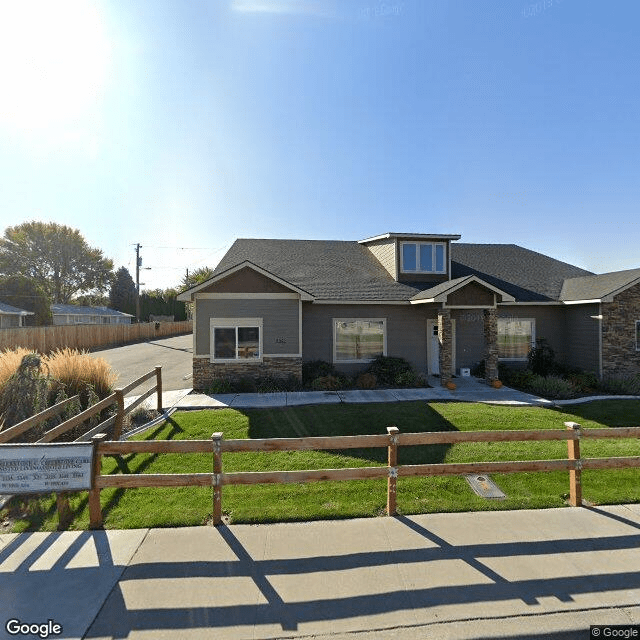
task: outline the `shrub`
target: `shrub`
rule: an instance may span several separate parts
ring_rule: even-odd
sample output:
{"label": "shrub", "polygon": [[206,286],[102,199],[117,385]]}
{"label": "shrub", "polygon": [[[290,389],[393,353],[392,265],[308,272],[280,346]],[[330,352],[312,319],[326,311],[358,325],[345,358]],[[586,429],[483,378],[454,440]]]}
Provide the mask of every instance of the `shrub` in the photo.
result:
{"label": "shrub", "polygon": [[613,376],[605,378],[600,382],[600,388],[607,393],[618,395],[640,395],[640,376],[636,375],[637,376]]}
{"label": "shrub", "polygon": [[234,384],[234,388],[236,392],[241,393],[255,393],[257,390],[257,385],[255,380],[249,377],[240,377]]}
{"label": "shrub", "polygon": [[[16,371],[5,383],[0,392],[0,414],[1,428],[8,428],[47,408],[51,383],[50,375],[46,365],[38,354],[29,351],[22,359]],[[32,434],[36,431],[39,436],[44,430],[44,424],[36,430],[30,430]]]}
{"label": "shrub", "polygon": [[406,388],[412,388],[425,387],[429,386],[425,377],[421,374],[417,374],[412,371],[407,371],[397,375],[395,382],[395,386]]}
{"label": "shrub", "polygon": [[314,361],[303,362],[302,367],[302,383],[309,386],[316,378],[329,376],[338,377],[338,373],[334,367],[328,362],[321,360],[312,360]]}
{"label": "shrub", "polygon": [[321,376],[314,379],[311,386],[314,390],[325,391],[331,391],[340,389],[342,387],[340,379],[336,376],[327,375],[329,376]]}
{"label": "shrub", "polygon": [[221,394],[232,393],[234,386],[231,380],[224,378],[214,378],[209,386],[208,391],[209,394]]}
{"label": "shrub", "polygon": [[595,373],[589,372],[574,371],[567,375],[567,379],[578,388],[581,392],[590,393],[594,391],[598,387],[600,383]]}
{"label": "shrub", "polygon": [[572,398],[578,395],[579,390],[574,384],[569,381],[557,376],[542,376],[533,374],[527,384],[527,390],[531,392],[539,395],[545,398],[554,399],[565,399]]}
{"label": "shrub", "polygon": [[379,386],[394,386],[396,379],[399,375],[407,372],[412,373],[413,369],[409,362],[402,358],[386,356],[378,356],[370,365],[365,372],[373,374],[376,378]]}
{"label": "shrub", "polygon": [[558,366],[555,360],[555,352],[543,337],[535,341],[537,345],[530,350],[527,357],[528,361],[528,368],[535,374],[543,376],[548,376],[558,372]]}
{"label": "shrub", "polygon": [[359,375],[356,379],[355,384],[356,388],[361,389],[375,389],[377,386],[377,381],[376,376],[371,373],[366,373],[366,372]]}
{"label": "shrub", "polygon": [[8,380],[14,375],[21,363],[24,357],[31,354],[36,355],[34,351],[23,348],[10,349],[0,352],[0,389],[2,389]]}

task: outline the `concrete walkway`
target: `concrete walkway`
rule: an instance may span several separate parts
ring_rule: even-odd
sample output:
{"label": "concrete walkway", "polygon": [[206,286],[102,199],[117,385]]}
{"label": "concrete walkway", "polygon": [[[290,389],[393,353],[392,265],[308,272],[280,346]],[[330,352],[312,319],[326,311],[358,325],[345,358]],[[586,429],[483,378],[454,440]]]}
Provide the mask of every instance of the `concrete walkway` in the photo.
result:
{"label": "concrete walkway", "polygon": [[120,639],[234,639],[305,638],[342,640],[535,638],[588,639],[590,624],[640,624],[640,505],[606,507],[424,515],[300,523],[115,531],[8,534],[0,536],[0,637],[11,637],[4,628],[10,618],[31,623],[53,622],[62,625],[61,638]]}
{"label": "concrete walkway", "polygon": [[[543,398],[506,387],[495,389],[474,378],[457,378],[456,382],[457,388],[452,391],[442,387],[437,379],[431,380],[433,386],[429,388],[328,391],[210,394],[193,393],[188,389],[163,393],[163,406],[181,409],[229,408],[260,408],[294,406],[318,404],[398,402],[407,401],[443,401],[476,402],[512,406],[553,406],[554,402]],[[143,406],[155,407],[157,403],[155,394],[145,402]],[[129,404],[135,397],[125,399]]]}

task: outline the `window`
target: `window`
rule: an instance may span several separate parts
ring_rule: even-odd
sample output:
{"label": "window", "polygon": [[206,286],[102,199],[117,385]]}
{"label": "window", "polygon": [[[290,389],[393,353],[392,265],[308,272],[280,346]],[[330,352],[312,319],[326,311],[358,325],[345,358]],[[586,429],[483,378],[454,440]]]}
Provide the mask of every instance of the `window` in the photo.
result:
{"label": "window", "polygon": [[445,248],[445,243],[432,243],[428,242],[414,243],[405,242],[401,246],[401,253],[402,271],[412,273],[446,273]]}
{"label": "window", "polygon": [[262,319],[211,319],[211,361],[224,360],[255,361],[261,359],[262,349]]}
{"label": "window", "polygon": [[636,321],[635,325],[636,345],[636,351],[640,351],[640,321]]}
{"label": "window", "polygon": [[500,359],[521,360],[526,360],[530,349],[535,345],[535,320],[531,319],[512,319],[498,318],[497,325],[498,355]]}
{"label": "window", "polygon": [[380,355],[386,355],[386,319],[334,319],[334,362],[367,362]]}

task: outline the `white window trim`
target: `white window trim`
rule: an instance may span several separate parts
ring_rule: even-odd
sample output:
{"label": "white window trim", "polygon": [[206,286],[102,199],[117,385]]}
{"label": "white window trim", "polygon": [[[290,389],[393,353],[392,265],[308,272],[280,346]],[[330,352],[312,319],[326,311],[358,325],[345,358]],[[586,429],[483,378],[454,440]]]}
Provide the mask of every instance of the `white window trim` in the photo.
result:
{"label": "white window trim", "polygon": [[[504,318],[498,317],[496,322],[505,321],[532,322],[532,331],[530,349],[536,346],[536,323],[535,318],[505,317]],[[528,357],[513,358],[503,357],[498,357],[499,361],[510,362],[528,362]],[[496,336],[497,334],[497,326],[496,328]]]}
{"label": "white window trim", "polygon": [[640,320],[636,320],[635,322],[635,326],[636,346],[636,351],[640,351],[640,340],[638,339],[640,334]]}
{"label": "white window trim", "polygon": [[333,357],[333,364],[364,364],[372,362],[375,358],[352,360],[337,360],[337,346],[336,333],[337,323],[344,322],[354,322],[358,321],[367,322],[383,322],[383,356],[387,355],[387,318],[378,318],[360,317],[358,318],[332,318],[332,325]]}
{"label": "white window trim", "polygon": [[[417,241],[409,242],[401,242],[400,271],[403,273],[430,274],[446,274],[447,272],[448,259],[447,252],[447,243],[441,242]],[[404,247],[407,245],[416,245],[416,262],[419,263],[420,251],[420,246],[425,245],[432,245],[432,263],[434,266],[434,270],[422,270],[418,268],[414,270],[408,270],[404,268]],[[443,270],[435,270],[436,260],[436,246],[442,246],[444,254],[443,257]]]}
{"label": "white window trim", "polygon": [[[209,358],[211,363],[224,363],[247,364],[262,362],[264,357],[263,350],[263,318],[210,318],[210,351]],[[252,327],[258,327],[259,331],[259,357],[250,359],[246,358],[215,358],[214,339],[214,329],[219,328],[249,328]],[[237,348],[237,332],[236,334],[236,350]]]}

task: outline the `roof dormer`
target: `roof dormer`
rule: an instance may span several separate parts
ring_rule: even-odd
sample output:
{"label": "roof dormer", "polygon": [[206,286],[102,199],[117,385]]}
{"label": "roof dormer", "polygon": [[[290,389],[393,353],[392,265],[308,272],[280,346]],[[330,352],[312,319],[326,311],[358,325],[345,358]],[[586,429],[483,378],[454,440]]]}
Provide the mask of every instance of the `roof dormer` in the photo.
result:
{"label": "roof dormer", "polygon": [[359,243],[367,247],[376,258],[396,281],[409,282],[443,282],[451,279],[450,256],[450,242],[460,239],[460,234],[433,234],[388,233],[359,241]]}

